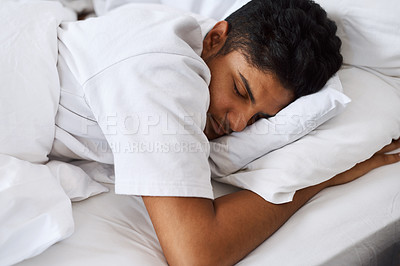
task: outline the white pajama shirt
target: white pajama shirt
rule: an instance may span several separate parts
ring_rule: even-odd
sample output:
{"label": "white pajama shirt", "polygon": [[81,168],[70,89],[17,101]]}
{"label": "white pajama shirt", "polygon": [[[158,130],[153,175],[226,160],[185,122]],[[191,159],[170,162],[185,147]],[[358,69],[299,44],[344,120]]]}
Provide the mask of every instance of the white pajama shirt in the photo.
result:
{"label": "white pajama shirt", "polygon": [[201,22],[193,17],[158,5],[143,5],[133,4],[118,8],[103,16],[82,21],[63,23],[58,31],[59,45],[59,56],[58,67],[61,84],[61,96],[56,121],[56,137],[51,155],[57,157],[92,160],[109,164],[114,164],[115,172],[116,193],[122,194],[160,196],[187,196],[213,198],[208,160],[209,142],[203,133],[209,101],[208,87],[210,80],[210,71],[200,56],[203,38],[214,22],[205,20]]}

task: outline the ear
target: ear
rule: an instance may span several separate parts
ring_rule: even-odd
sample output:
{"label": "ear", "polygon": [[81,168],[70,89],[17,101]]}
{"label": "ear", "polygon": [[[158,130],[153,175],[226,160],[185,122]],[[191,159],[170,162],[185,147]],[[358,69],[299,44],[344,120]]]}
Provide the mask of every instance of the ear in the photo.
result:
{"label": "ear", "polygon": [[204,39],[203,41],[203,45],[202,58],[204,59],[216,54],[223,46],[225,43],[227,36],[229,28],[229,25],[227,21],[219,21],[208,33]]}

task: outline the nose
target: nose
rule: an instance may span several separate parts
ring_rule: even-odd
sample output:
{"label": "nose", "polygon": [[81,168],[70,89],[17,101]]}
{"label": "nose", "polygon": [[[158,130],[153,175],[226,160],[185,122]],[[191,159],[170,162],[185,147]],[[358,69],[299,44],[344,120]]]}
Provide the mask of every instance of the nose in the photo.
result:
{"label": "nose", "polygon": [[249,122],[253,116],[254,115],[253,112],[249,111],[245,112],[241,112],[237,111],[239,112],[230,112],[227,117],[229,122],[229,125],[232,130],[236,132],[239,132],[245,129]]}

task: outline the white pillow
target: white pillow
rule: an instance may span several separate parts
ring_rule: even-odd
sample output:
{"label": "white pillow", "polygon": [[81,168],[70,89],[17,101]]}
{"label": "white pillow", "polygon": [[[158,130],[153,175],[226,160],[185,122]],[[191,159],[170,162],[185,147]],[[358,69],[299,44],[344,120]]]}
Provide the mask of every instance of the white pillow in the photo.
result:
{"label": "white pillow", "polygon": [[62,19],[74,19],[76,15],[62,7],[61,3],[46,1],[37,1],[18,3],[11,1],[2,1],[0,8],[0,78],[1,82],[0,91],[0,153],[9,155],[14,157],[32,162],[47,162],[47,155],[51,149],[54,137],[54,118],[58,107],[59,91],[59,83],[56,65],[58,53],[57,44],[57,28]]}
{"label": "white pillow", "polygon": [[296,190],[320,183],[352,167],[357,163],[365,160],[385,145],[400,137],[400,85],[395,83],[395,79],[372,73],[358,68],[353,67],[340,70],[339,75],[346,93],[352,100],[343,113],[318,127],[313,134],[307,135],[295,142],[282,148],[269,153],[249,164],[242,171],[216,180],[254,191],[267,200],[274,203],[282,203],[291,201]]}
{"label": "white pillow", "polygon": [[400,4],[399,0],[343,0],[339,2],[335,0],[316,0],[327,12],[329,17],[337,23],[338,29],[337,33],[343,42],[342,49],[345,64],[370,67],[386,75],[400,77]]}
{"label": "white pillow", "polygon": [[219,177],[234,173],[252,161],[267,153],[284,146],[298,139],[307,134],[323,123],[342,112],[346,106],[351,100],[342,93],[342,86],[339,78],[336,74],[327,83],[322,90],[316,93],[299,98],[291,104],[282,110],[274,117],[267,119],[261,119],[241,132],[235,132],[230,135],[221,137],[210,142],[210,156],[209,161],[213,177]]}

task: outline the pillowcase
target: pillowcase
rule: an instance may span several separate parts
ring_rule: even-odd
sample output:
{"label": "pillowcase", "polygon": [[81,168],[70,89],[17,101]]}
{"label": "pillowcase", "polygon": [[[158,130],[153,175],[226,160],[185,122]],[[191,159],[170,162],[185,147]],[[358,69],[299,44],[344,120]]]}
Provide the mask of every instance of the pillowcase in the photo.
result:
{"label": "pillowcase", "polygon": [[275,203],[284,203],[292,200],[293,196],[297,190],[323,182],[340,173],[351,168],[356,164],[369,158],[377,151],[395,139],[400,138],[400,85],[395,83],[395,79],[373,72],[354,67],[349,67],[338,71],[345,92],[352,100],[344,112],[318,127],[313,134],[309,134],[295,142],[272,152],[250,163],[241,171],[215,180],[254,191],[268,201]]}
{"label": "pillowcase", "polygon": [[386,75],[400,77],[400,6],[398,0],[387,0],[383,1],[369,0],[343,0],[339,1],[333,0],[316,0],[327,12],[329,17],[337,23],[338,29],[337,35],[342,39],[342,52],[345,64],[369,67],[374,69]]}
{"label": "pillowcase", "polygon": [[19,3],[12,1],[2,1],[0,8],[0,79],[2,83],[0,87],[0,153],[5,154],[28,161],[39,163],[47,161],[47,155],[51,149],[54,138],[55,116],[57,110],[59,97],[59,83],[56,65],[58,53],[57,44],[57,28],[60,22],[67,19],[73,20],[75,16],[72,12],[62,7],[61,3],[46,1],[35,1]]}
{"label": "pillowcase", "polygon": [[302,137],[310,132],[320,125],[343,111],[346,106],[350,101],[348,97],[342,93],[342,86],[338,76],[334,75],[327,83],[322,90],[316,93],[299,98],[282,110],[272,118],[259,120],[241,132],[235,132],[230,135],[221,137],[210,142],[210,154],[209,161],[213,177],[219,177],[228,175],[237,171],[252,161],[267,153],[282,147]]}

